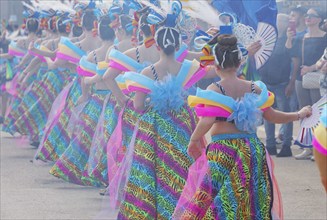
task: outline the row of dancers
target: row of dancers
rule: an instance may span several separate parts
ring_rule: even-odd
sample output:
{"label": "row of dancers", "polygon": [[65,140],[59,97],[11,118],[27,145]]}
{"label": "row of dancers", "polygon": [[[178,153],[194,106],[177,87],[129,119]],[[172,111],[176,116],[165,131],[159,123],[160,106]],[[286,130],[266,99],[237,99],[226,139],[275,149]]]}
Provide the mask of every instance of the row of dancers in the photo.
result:
{"label": "row of dancers", "polygon": [[[15,66],[16,76],[5,84],[6,93],[11,94],[11,102],[2,130],[13,135],[17,133],[28,136],[32,144],[38,147],[34,160],[35,164],[41,161],[53,164],[50,174],[74,184],[104,188],[103,194],[109,199],[108,206],[118,210],[118,219],[282,219],[283,213],[277,183],[273,175],[272,162],[263,145],[256,134],[256,128],[262,124],[263,118],[274,123],[285,123],[302,119],[311,115],[311,106],[305,107],[298,112],[286,113],[273,109],[274,96],[261,81],[254,82],[240,79],[237,74],[244,59],[236,37],[230,33],[219,32],[213,36],[205,48],[210,55],[211,63],[200,64],[204,53],[188,51],[178,25],[181,10],[175,10],[155,25],[150,23],[151,8],[137,4],[133,19],[125,6],[114,5],[99,17],[99,9],[78,3],[73,19],[66,13],[56,16],[50,13],[41,19],[31,18],[26,20],[27,38],[10,43],[8,54],[1,54],[1,58],[6,58]],[[220,81],[215,81],[204,90],[197,88],[197,82],[203,78],[214,78],[218,76]],[[71,36],[72,20],[84,30],[80,36]],[[46,27],[47,37],[40,39],[36,35],[41,23]],[[206,146],[206,135],[210,130],[211,142]],[[13,57],[21,59],[15,63]]]}

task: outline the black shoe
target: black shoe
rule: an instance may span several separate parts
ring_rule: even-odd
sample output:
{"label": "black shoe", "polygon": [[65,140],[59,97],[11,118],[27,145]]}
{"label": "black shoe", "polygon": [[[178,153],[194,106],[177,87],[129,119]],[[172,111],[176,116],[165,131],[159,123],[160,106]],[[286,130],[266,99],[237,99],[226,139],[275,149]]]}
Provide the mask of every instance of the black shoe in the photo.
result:
{"label": "black shoe", "polygon": [[271,155],[277,155],[277,151],[276,146],[272,147],[266,147],[267,152],[268,150],[269,155],[273,156]]}
{"label": "black shoe", "polygon": [[31,142],[30,145],[36,148],[38,148],[38,147],[40,143],[41,142],[37,142],[35,141],[36,142]]}
{"label": "black shoe", "polygon": [[282,147],[281,151],[277,154],[277,157],[292,157],[292,152],[290,148],[291,147]]}
{"label": "black shoe", "polygon": [[105,196],[109,194],[108,189],[109,188],[103,188],[105,189],[100,189],[99,193],[101,196]]}

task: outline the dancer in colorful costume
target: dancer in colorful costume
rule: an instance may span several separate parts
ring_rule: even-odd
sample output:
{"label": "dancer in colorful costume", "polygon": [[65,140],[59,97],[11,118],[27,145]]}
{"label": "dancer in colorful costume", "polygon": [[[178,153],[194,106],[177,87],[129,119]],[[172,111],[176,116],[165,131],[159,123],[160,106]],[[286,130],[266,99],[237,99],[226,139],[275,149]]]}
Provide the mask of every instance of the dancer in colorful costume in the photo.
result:
{"label": "dancer in colorful costume", "polygon": [[[143,39],[143,44],[127,51],[124,55],[116,51],[112,51],[110,59],[110,67],[104,77],[107,81],[107,85],[112,89],[113,93],[117,98],[118,103],[124,107],[120,115],[116,128],[107,145],[107,158],[105,157],[100,160],[99,167],[104,167],[106,161],[108,164],[108,174],[109,186],[111,181],[115,181],[121,175],[117,171],[119,168],[129,145],[133,145],[130,143],[137,126],[138,117],[140,119],[142,111],[135,109],[133,104],[134,94],[133,90],[128,98],[125,94],[126,92],[126,85],[124,85],[124,79],[117,83],[114,79],[118,76],[120,79],[121,74],[128,71],[139,72],[152,63],[156,63],[159,59],[160,56],[153,35],[156,26],[160,26],[165,22],[174,25],[176,24],[177,15],[170,14],[165,21],[161,20],[161,22],[150,25],[149,20],[154,19],[155,21],[160,20],[154,12],[150,8],[146,7],[137,11],[134,16],[135,18],[135,23],[138,21],[139,33],[138,40]],[[187,53],[187,47],[184,43],[174,55],[175,59],[180,62],[189,56],[194,56],[195,53]],[[108,193],[108,191],[104,192],[100,192],[99,194]],[[200,56],[196,54],[198,58]],[[107,172],[101,172],[104,174]]]}
{"label": "dancer in colorful costume", "polygon": [[[196,163],[204,163],[204,167],[197,178],[191,177],[185,188],[174,214],[173,219],[263,219],[282,218],[282,209],[278,207],[280,203],[277,185],[274,181],[271,169],[270,158],[266,153],[264,146],[256,135],[256,127],[262,124],[262,117],[274,123],[284,123],[301,119],[311,115],[311,107],[306,107],[295,113],[286,113],[277,111],[270,107],[273,103],[274,97],[272,93],[268,92],[266,86],[261,82],[251,82],[239,79],[237,73],[242,57],[240,49],[237,45],[237,38],[232,35],[219,35],[214,50],[216,70],[222,81],[211,84],[207,90],[198,89],[196,96],[189,96],[188,101],[190,106],[195,107],[196,114],[201,118],[191,137],[188,148],[189,155],[196,159]],[[201,139],[207,132],[211,129],[212,142],[204,149],[200,144]]]}
{"label": "dancer in colorful costume", "polygon": [[[12,103],[9,107],[11,111],[5,118],[4,124],[2,130],[10,133],[14,135],[15,131],[11,130],[10,127],[14,122],[15,120],[11,118],[11,115],[13,108],[17,108],[22,99],[24,95],[25,90],[30,83],[35,79],[31,78],[26,82],[26,86],[19,84],[20,78],[22,78],[23,70],[27,65],[23,63],[24,59],[27,60],[28,52],[28,48],[29,44],[37,39],[36,33],[38,30],[39,25],[39,21],[35,18],[29,18],[26,22],[26,27],[29,33],[28,37],[26,39],[22,39],[16,42],[12,41],[9,46],[7,54],[1,54],[0,57],[6,59],[11,59],[16,57],[21,59],[20,63],[11,69],[13,69],[13,74],[10,87],[4,89],[8,93],[12,95]],[[18,118],[18,113],[17,116]]]}
{"label": "dancer in colorful costume", "polygon": [[313,140],[314,152],[315,160],[320,172],[320,174],[321,180],[326,192],[327,192],[327,105],[322,111],[322,113],[319,126],[314,130],[314,134],[315,136]]}
{"label": "dancer in colorful costume", "polygon": [[[116,124],[112,123],[104,126],[106,134],[101,142],[95,143],[92,144],[92,153],[89,158],[88,167],[88,175],[101,180],[103,184],[107,186],[109,184],[107,164],[108,162],[107,157],[111,158],[109,163],[115,164],[117,158],[113,158],[119,151],[123,154],[126,150],[126,147],[129,143],[137,120],[139,116],[139,112],[134,109],[131,98],[134,94],[128,94],[123,78],[120,74],[126,71],[134,71],[139,72],[152,63],[155,63],[159,58],[157,49],[153,43],[148,44],[153,38],[153,32],[151,31],[151,27],[146,21],[147,15],[142,15],[140,19],[139,25],[141,32],[144,36],[142,45],[128,50],[124,54],[115,49],[110,52],[109,57],[110,60],[108,69],[104,75],[105,82],[112,92],[115,97],[119,100],[119,106],[124,106],[118,117],[116,115]],[[109,176],[114,176],[115,170],[110,166],[109,170],[110,170]],[[121,137],[121,142],[117,142],[113,143],[113,140],[117,140],[117,136]],[[127,27],[133,28],[130,22]],[[122,101],[121,97],[125,98]],[[110,121],[104,120],[108,123]]]}
{"label": "dancer in colorful costume", "polygon": [[[170,219],[185,183],[188,169],[192,162],[186,151],[186,146],[197,121],[195,113],[186,105],[185,100],[187,92],[186,90],[205,74],[198,62],[185,60],[182,64],[175,60],[175,53],[181,45],[181,36],[179,31],[172,27],[162,27],[156,33],[155,39],[160,51],[160,61],[143,70],[141,74],[130,72],[125,73],[124,77],[129,91],[135,91],[134,107],[140,111],[145,111],[138,122],[135,139],[131,142],[123,161],[117,177],[109,184],[109,193],[113,207],[120,204],[118,219]],[[124,178],[128,182],[119,181]]]}
{"label": "dancer in colorful costume", "polygon": [[23,85],[32,76],[36,75],[36,80],[40,80],[46,72],[48,67],[47,62],[48,61],[50,62],[55,60],[56,56],[56,52],[61,36],[67,37],[70,33],[70,19],[66,15],[59,12],[53,12],[50,14],[46,25],[43,17],[41,20],[41,27],[46,30],[47,35],[45,39],[41,43],[37,43],[37,41],[29,43],[28,51],[29,55],[34,58],[29,62],[29,65],[23,70],[21,82]]}
{"label": "dancer in colorful costume", "polygon": [[[107,103],[97,117],[100,117],[99,121],[94,121],[99,123],[92,127],[88,127],[89,132],[91,128],[92,137],[81,136],[75,140],[72,136],[71,143],[62,155],[58,149],[57,152],[60,157],[50,171],[51,174],[77,184],[84,185],[91,185],[96,186],[107,185],[107,181],[102,181],[102,174],[96,176],[91,173],[93,172],[97,172],[98,168],[92,170],[93,166],[89,166],[90,150],[92,147],[91,156],[95,156],[93,152],[99,150],[100,155],[97,154],[96,157],[103,157],[101,149],[103,149],[107,142],[103,141],[97,142],[97,138],[104,139],[109,138],[116,125],[119,111],[119,107],[116,108],[115,96],[111,94],[111,91],[107,89],[110,93],[110,99]],[[119,24],[124,25],[123,28],[116,32],[122,41],[118,43],[118,47],[125,49],[132,47],[131,37],[132,33],[132,29],[127,28],[132,22],[130,18],[124,14],[119,17]],[[88,80],[87,77],[84,82],[88,85],[98,81],[97,77],[93,80],[91,76]],[[98,71],[102,76],[104,73],[104,64],[99,64]],[[79,115],[81,121],[88,119],[89,117],[82,118],[87,115]],[[105,136],[106,137],[101,137],[98,132],[100,128]],[[78,161],[73,158],[77,155],[83,159]],[[110,26],[117,22],[113,21]],[[114,50],[112,46],[109,51]]]}
{"label": "dancer in colorful costume", "polygon": [[[78,113],[74,112],[74,108],[77,104],[79,99],[80,105],[83,101],[82,102],[81,78],[85,76],[78,76],[63,89],[56,99],[54,103],[57,103],[57,105],[53,105],[49,118],[44,130],[44,136],[42,137],[38,151],[35,157],[36,159],[40,159],[44,161],[55,161],[59,159],[61,155],[67,148],[71,140],[72,130],[68,128],[70,118],[73,116],[78,119]],[[88,11],[87,16],[88,21],[83,24],[84,34],[89,39],[83,43],[81,40],[81,45],[86,46],[91,46],[91,51],[96,49],[97,45],[93,43],[96,38],[92,32],[96,18],[93,11]],[[81,73],[85,70],[88,70],[88,63],[85,57],[80,61],[80,67],[78,67]],[[93,64],[93,73],[97,72],[96,69],[96,64]],[[93,52],[88,55],[92,57],[92,63],[94,59]],[[86,66],[83,67],[84,63]],[[62,101],[63,98],[65,102]],[[96,59],[99,61],[99,58]]]}
{"label": "dancer in colorful costume", "polygon": [[[42,79],[33,85],[32,91],[38,91],[34,94],[28,94],[29,96],[33,95],[34,101],[27,103],[22,103],[20,108],[25,110],[18,119],[17,119],[12,127],[21,133],[28,135],[37,147],[43,135],[43,133],[49,114],[51,117],[51,107],[59,108],[53,104],[55,100],[64,87],[76,78],[76,65],[82,56],[87,53],[83,49],[88,51],[97,46],[97,39],[92,35],[93,22],[96,18],[92,11],[84,14],[83,26],[85,31],[88,32],[83,40],[74,44],[66,37],[61,37],[56,54],[56,60],[53,62],[48,64],[49,70],[43,77]],[[76,102],[81,92],[78,83],[75,83],[69,91],[68,101]],[[92,45],[91,42],[95,42]]]}
{"label": "dancer in colorful costume", "polygon": [[[100,185],[95,179],[93,180],[87,177],[82,179],[84,170],[87,163],[93,138],[102,138],[94,136],[96,131],[97,124],[103,123],[103,120],[98,120],[106,113],[108,114],[110,123],[115,124],[115,120],[119,111],[115,108],[116,104],[115,97],[111,95],[111,91],[107,89],[106,85],[102,82],[95,83],[95,90],[90,97],[90,86],[85,85],[85,81],[89,78],[100,74],[100,79],[103,72],[98,67],[99,64],[107,59],[107,54],[113,47],[115,36],[114,30],[110,28],[111,20],[106,14],[100,21],[99,26],[99,35],[102,40],[102,46],[98,49],[93,51],[86,57],[82,57],[80,64],[77,70],[79,75],[85,77],[82,81],[82,94],[78,101],[78,106],[73,110],[80,108],[79,112],[73,112],[77,116],[72,115],[74,121],[69,122],[68,127],[72,126],[73,129],[69,144],[66,150],[61,154],[60,149],[48,148],[43,148],[40,152],[44,155],[61,155],[54,166],[50,171],[50,173],[65,180],[82,185]],[[49,149],[57,151],[54,153],[48,150]]]}

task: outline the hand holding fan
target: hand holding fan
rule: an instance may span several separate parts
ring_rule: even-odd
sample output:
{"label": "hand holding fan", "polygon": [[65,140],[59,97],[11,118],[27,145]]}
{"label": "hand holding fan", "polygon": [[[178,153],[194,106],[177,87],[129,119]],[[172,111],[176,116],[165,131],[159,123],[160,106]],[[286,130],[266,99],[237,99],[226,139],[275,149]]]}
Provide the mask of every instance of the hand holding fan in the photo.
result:
{"label": "hand holding fan", "polygon": [[277,38],[277,34],[275,28],[272,26],[266,23],[259,22],[258,25],[256,33],[256,41],[261,41],[259,42],[263,45],[262,46],[256,53],[254,56],[255,59],[256,69],[260,69],[266,62],[268,60],[274,49]]}
{"label": "hand holding fan", "polygon": [[319,125],[320,121],[320,117],[323,109],[327,104],[327,97],[325,94],[319,101],[312,106],[312,115],[309,117],[302,120],[300,124],[300,131],[294,143],[294,144],[298,145],[302,147],[312,147],[313,133],[314,129]]}

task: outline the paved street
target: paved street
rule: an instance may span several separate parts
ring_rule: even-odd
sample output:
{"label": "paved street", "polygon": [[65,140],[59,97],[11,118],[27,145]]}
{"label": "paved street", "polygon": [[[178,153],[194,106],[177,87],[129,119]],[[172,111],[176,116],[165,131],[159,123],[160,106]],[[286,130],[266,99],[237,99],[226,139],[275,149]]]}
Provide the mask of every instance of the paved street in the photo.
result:
{"label": "paved street", "polygon": [[[0,133],[1,137],[1,211],[1,219],[91,219],[96,219],[95,217],[99,212],[101,206],[102,198],[98,193],[98,189],[73,185],[65,182],[52,176],[48,173],[50,165],[37,166],[30,161],[36,150],[28,145],[27,141],[20,138],[14,138],[5,133]],[[310,161],[297,161],[293,158],[278,158],[274,157],[275,167],[275,174],[279,183],[283,199],[285,220],[298,219],[327,219],[327,197],[320,183],[318,172],[314,163]],[[263,128],[259,128],[259,137],[264,137]],[[293,153],[298,153],[299,151],[297,147],[293,147]],[[113,219],[112,215],[108,215],[108,219]]]}

